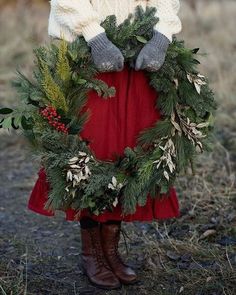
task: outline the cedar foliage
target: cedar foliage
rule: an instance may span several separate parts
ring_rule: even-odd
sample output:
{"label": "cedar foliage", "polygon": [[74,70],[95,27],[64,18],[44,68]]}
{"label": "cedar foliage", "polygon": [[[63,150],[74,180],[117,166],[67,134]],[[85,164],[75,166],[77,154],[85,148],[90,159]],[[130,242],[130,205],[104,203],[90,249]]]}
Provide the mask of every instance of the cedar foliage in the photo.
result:
{"label": "cedar foliage", "polygon": [[[40,157],[45,168],[51,189],[46,207],[53,210],[73,208],[79,211],[87,207],[93,214],[99,214],[105,210],[112,210],[114,202],[119,198],[124,214],[135,212],[137,204],[142,205],[146,204],[148,193],[154,198],[168,196],[168,192],[180,172],[186,169],[190,163],[193,168],[195,157],[199,151],[209,150],[212,139],[211,135],[213,130],[212,115],[216,107],[213,94],[208,85],[207,79],[199,80],[197,66],[199,62],[197,58],[198,49],[189,49],[184,46],[184,42],[175,39],[169,47],[164,65],[158,72],[145,72],[149,79],[151,85],[157,92],[156,108],[161,112],[162,119],[141,132],[138,137],[138,145],[133,149],[127,147],[124,152],[124,156],[118,156],[115,161],[101,161],[97,159],[87,142],[81,140],[79,135],[89,117],[89,113],[82,110],[86,104],[88,91],[94,90],[103,99],[112,99],[115,93],[114,87],[110,87],[104,82],[96,78],[97,72],[87,43],[81,35],[73,43],[68,43],[63,40],[35,50],[35,61],[34,80],[30,80],[20,73],[13,85],[17,89],[22,105],[16,110],[4,108],[0,110],[0,126],[7,128],[21,128],[35,149],[34,153]],[[134,15],[130,15],[123,23],[117,26],[116,16],[110,16],[101,24],[105,29],[110,40],[120,48],[125,58],[125,62],[132,66],[145,43],[152,37],[152,28],[159,21],[155,16],[156,9],[148,7],[145,12],[139,5]],[[69,160],[79,156],[81,152],[86,153],[89,159],[85,168],[90,170],[91,176],[73,187],[67,178],[71,168],[69,164]],[[69,130],[68,134],[58,132],[40,115],[38,111],[52,105],[60,115],[60,120]],[[188,80],[189,73],[193,79],[193,83]],[[196,87],[196,83],[202,82],[201,86]]]}

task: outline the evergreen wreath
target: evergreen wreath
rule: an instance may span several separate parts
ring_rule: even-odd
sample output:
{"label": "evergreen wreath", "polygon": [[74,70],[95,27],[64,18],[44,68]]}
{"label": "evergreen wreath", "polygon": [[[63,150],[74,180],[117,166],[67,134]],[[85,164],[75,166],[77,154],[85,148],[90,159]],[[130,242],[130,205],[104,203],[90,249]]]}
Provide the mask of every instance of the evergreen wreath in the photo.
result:
{"label": "evergreen wreath", "polygon": [[[50,191],[46,208],[52,210],[65,210],[69,208],[75,209],[79,212],[86,207],[92,213],[98,215],[107,209],[112,211],[117,204],[121,202],[123,214],[134,213],[137,205],[145,206],[148,193],[153,197],[162,197],[174,183],[175,179],[182,170],[187,168],[190,163],[193,168],[194,159],[197,154],[210,149],[213,126],[213,113],[216,108],[213,92],[209,88],[207,79],[198,73],[197,68],[199,61],[195,58],[199,49],[186,49],[183,41],[174,40],[169,47],[164,65],[158,72],[145,72],[149,78],[150,84],[158,93],[156,107],[161,111],[162,120],[141,132],[138,137],[138,145],[132,149],[127,147],[124,152],[124,156],[118,156],[115,161],[102,161],[96,158],[89,146],[79,135],[88,118],[88,112],[81,112],[86,103],[88,91],[95,90],[102,99],[112,99],[115,93],[114,87],[110,87],[104,82],[94,77],[98,72],[93,63],[90,51],[85,40],[82,36],[70,44],[63,40],[51,44],[47,47],[40,47],[34,51],[36,57],[33,79],[29,79],[19,72],[17,80],[13,82],[20,96],[21,104],[17,109],[0,108],[1,119],[0,124],[2,128],[20,128],[31,143],[45,168],[50,187]],[[134,14],[130,14],[122,24],[117,25],[115,16],[111,15],[101,24],[105,29],[108,37],[122,52],[125,58],[125,62],[131,66],[136,59],[142,47],[152,36],[153,26],[159,21],[155,16],[156,8],[143,9],[138,5]]]}

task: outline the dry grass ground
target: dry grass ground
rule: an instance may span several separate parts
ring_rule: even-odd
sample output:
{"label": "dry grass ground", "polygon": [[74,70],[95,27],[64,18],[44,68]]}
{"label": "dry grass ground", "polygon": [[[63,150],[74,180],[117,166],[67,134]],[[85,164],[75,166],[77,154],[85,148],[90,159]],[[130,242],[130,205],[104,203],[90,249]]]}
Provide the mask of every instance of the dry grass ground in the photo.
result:
{"label": "dry grass ground", "polygon": [[[141,281],[139,285],[121,288],[123,290],[112,292],[104,292],[89,287],[79,268],[78,257],[80,244],[77,224],[66,223],[60,215],[52,219],[30,213],[26,208],[27,198],[36,178],[37,165],[31,162],[23,139],[15,135],[10,137],[4,132],[0,133],[0,182],[1,186],[0,197],[0,294],[9,295],[31,294],[35,295],[48,294],[111,294],[139,294],[172,295],[176,294],[197,295],[236,295],[236,188],[235,184],[236,150],[236,98],[236,50],[235,27],[236,1],[216,1],[197,0],[194,11],[185,0],[182,4],[181,16],[183,23],[182,37],[190,47],[201,47],[201,53],[208,53],[207,58],[203,58],[201,69],[210,79],[219,104],[216,120],[216,141],[213,153],[200,157],[197,167],[197,176],[181,176],[177,185],[181,209],[180,219],[141,224],[137,223],[123,225],[128,234],[129,262],[137,268]],[[10,87],[10,81],[14,76],[15,69],[18,65],[24,72],[30,74],[33,64],[32,49],[47,40],[47,20],[49,7],[34,1],[17,1],[13,7],[1,8],[0,15],[0,106],[17,104],[17,97]],[[125,248],[122,240],[121,251],[125,258]]]}

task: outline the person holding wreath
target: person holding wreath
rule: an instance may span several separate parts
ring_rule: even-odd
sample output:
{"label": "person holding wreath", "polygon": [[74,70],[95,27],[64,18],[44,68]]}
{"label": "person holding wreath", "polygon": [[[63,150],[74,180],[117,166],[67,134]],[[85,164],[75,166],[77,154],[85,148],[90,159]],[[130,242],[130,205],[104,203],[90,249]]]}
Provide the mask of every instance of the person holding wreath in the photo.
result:
{"label": "person holding wreath", "polygon": [[[173,35],[181,32],[181,22],[178,16],[179,6],[179,0],[55,0],[51,0],[51,10],[49,20],[49,35],[58,39],[64,39],[68,42],[73,42],[77,36],[82,35],[90,48],[94,64],[99,72],[97,78],[103,80],[110,86],[116,86],[116,96],[110,100],[101,100],[95,91],[90,91],[85,109],[90,111],[91,116],[79,136],[88,141],[97,158],[103,160],[114,160],[116,155],[122,155],[126,147],[132,148],[136,145],[137,135],[142,130],[151,126],[162,116],[155,106],[157,93],[149,84],[145,71],[158,71],[164,63],[167,50],[172,40]],[[137,282],[137,273],[121,259],[118,249],[122,221],[128,222],[137,221],[145,222],[177,217],[180,215],[177,194],[173,186],[163,198],[152,198],[148,196],[146,206],[137,206],[136,213],[122,216],[120,203],[115,204],[112,212],[107,211],[99,215],[92,214],[86,209],[82,210],[79,219],[81,227],[82,255],[82,266],[91,283],[101,288],[108,289],[114,289],[119,288],[121,284],[132,284]],[[108,38],[104,29],[100,24],[108,15],[116,15],[118,24],[122,23],[135,9],[139,4],[144,9],[148,7],[155,7],[159,21],[153,28],[153,36],[143,47],[138,56],[135,63],[131,66],[125,63],[121,51]],[[55,214],[43,207],[48,197],[49,185],[45,170],[41,167],[38,179],[32,191],[27,208],[44,215],[51,216]],[[67,220],[77,220],[75,210],[69,209],[65,211]]]}

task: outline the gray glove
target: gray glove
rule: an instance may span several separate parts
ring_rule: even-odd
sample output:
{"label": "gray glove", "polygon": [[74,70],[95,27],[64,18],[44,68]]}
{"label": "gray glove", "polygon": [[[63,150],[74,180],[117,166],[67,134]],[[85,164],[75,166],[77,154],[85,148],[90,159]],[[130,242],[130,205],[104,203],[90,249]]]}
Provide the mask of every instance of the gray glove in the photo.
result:
{"label": "gray glove", "polygon": [[88,41],[88,44],[91,48],[91,52],[93,59],[95,65],[100,72],[116,71],[120,71],[123,69],[124,65],[124,58],[121,52],[107,37],[105,32],[103,32],[94,37]]}
{"label": "gray glove", "polygon": [[142,70],[144,69],[151,72],[154,72],[159,70],[163,64],[165,60],[166,53],[170,43],[169,39],[167,37],[155,30],[154,29],[153,36],[145,45],[140,52],[137,58],[135,66],[135,70]]}

